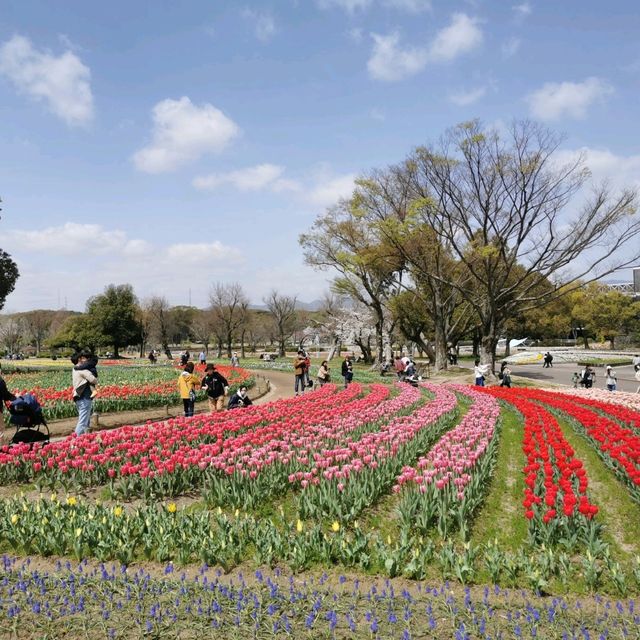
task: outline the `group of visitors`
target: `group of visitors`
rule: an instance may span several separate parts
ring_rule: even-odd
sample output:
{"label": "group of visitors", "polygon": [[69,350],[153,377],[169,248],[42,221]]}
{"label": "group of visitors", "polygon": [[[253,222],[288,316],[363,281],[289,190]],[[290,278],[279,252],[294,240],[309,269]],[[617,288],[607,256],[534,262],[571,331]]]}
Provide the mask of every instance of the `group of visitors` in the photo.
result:
{"label": "group of visitors", "polygon": [[[178,389],[183,402],[184,416],[189,417],[194,415],[196,396],[198,389],[205,390],[207,397],[210,412],[217,412],[223,410],[225,400],[229,392],[229,384],[227,380],[216,368],[211,362],[205,366],[205,376],[200,380],[194,373],[195,367],[193,362],[187,362],[184,366],[183,370],[178,379]],[[230,398],[227,405],[228,410],[249,406],[253,404],[249,397],[246,385],[241,385],[238,389]]]}
{"label": "group of visitors", "polygon": [[[294,392],[296,396],[304,393],[305,388],[312,388],[314,383],[310,376],[311,360],[307,353],[303,349],[299,349],[293,363],[294,371]],[[353,355],[347,354],[344,359],[341,366],[341,374],[343,378],[345,388],[353,381]],[[318,368],[317,377],[317,385],[321,387],[325,384],[331,382],[331,377],[330,368],[327,360],[323,360]]]}
{"label": "group of visitors", "polygon": [[[484,387],[487,375],[489,374],[490,368],[490,364],[481,364],[480,359],[476,359],[474,365],[474,369],[475,385],[478,386]],[[507,361],[502,361],[499,373],[497,374],[500,381],[500,386],[510,388],[512,383],[511,370],[508,365]]]}

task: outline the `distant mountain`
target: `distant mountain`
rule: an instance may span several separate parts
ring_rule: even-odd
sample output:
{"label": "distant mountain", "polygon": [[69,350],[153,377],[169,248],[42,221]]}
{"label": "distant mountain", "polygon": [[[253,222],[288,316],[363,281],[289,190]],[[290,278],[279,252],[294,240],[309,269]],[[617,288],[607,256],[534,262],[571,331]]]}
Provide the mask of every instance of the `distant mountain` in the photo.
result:
{"label": "distant mountain", "polygon": [[[297,301],[296,308],[300,310],[313,311],[317,311],[321,309],[323,301],[319,299],[317,299],[307,303],[308,302]],[[259,310],[267,310],[267,306],[264,304],[250,304],[250,309]]]}

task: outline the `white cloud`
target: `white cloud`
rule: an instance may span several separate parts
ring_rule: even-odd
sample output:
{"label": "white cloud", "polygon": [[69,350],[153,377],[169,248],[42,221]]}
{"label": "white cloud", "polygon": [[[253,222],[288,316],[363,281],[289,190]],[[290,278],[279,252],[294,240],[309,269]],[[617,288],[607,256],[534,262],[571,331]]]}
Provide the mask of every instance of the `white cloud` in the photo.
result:
{"label": "white cloud", "polygon": [[61,226],[35,230],[11,230],[6,233],[12,245],[19,249],[30,250],[59,256],[104,255],[130,256],[143,254],[149,250],[149,246],[145,241],[136,239],[129,240],[123,231],[115,230],[107,230],[99,224],[84,224],[68,222]]}
{"label": "white cloud", "polygon": [[516,21],[521,22],[532,13],[532,8],[530,2],[524,2],[517,5],[512,5],[512,10],[514,13]]}
{"label": "white cloud", "polygon": [[350,197],[353,193],[356,174],[347,174],[342,176],[330,177],[320,177],[314,186],[305,194],[305,198],[313,205],[320,208],[325,208],[333,205],[337,203],[339,199]]}
{"label": "white cloud", "polygon": [[227,246],[218,241],[210,243],[180,243],[169,246],[166,251],[166,255],[170,260],[177,261],[186,262],[192,265],[205,265],[216,262],[229,262],[238,263],[242,261],[242,254],[240,250],[236,248]]}
{"label": "white cloud", "polygon": [[400,35],[397,31],[387,36],[371,33],[374,43],[372,54],[367,63],[369,74],[376,79],[386,81],[396,81],[419,73],[428,63],[428,53],[425,48],[415,47],[410,47],[403,50],[399,46]]}
{"label": "white cloud", "polygon": [[640,190],[640,155],[620,156],[607,149],[595,149],[586,147],[573,150],[561,150],[555,154],[555,159],[558,164],[570,163],[582,156],[585,160],[585,164],[590,170],[594,181],[599,182],[608,181],[613,187],[632,187]]}
{"label": "white cloud", "polygon": [[374,33],[370,34],[374,41],[372,53],[367,63],[369,74],[376,79],[386,81],[397,81],[416,74],[423,70],[430,63],[437,63],[448,62],[461,55],[467,53],[481,44],[483,39],[483,34],[478,25],[478,20],[461,13],[454,13],[450,25],[440,30],[429,46],[405,47],[400,47],[400,36],[397,31],[385,36]]}
{"label": "white cloud", "polygon": [[501,47],[501,51],[504,58],[509,58],[514,56],[518,51],[521,45],[521,39],[517,37],[511,37],[504,42]]}
{"label": "white cloud", "polygon": [[432,9],[431,8],[431,0],[384,0],[384,5],[392,8],[406,11],[410,13],[418,13]]}
{"label": "white cloud", "polygon": [[256,38],[262,42],[267,42],[274,36],[277,30],[274,18],[269,12],[263,12],[250,9],[245,9],[242,13],[243,17],[253,23],[254,31]]}
{"label": "white cloud", "polygon": [[429,57],[431,61],[449,61],[465,53],[467,53],[481,44],[483,40],[483,35],[481,30],[478,25],[478,19],[470,17],[463,13],[455,13],[449,26],[439,31],[429,49]]}
{"label": "white cloud", "polygon": [[604,80],[595,77],[591,77],[580,83],[569,82],[555,83],[546,83],[539,89],[528,95],[526,99],[529,104],[531,113],[534,117],[544,120],[557,120],[565,116],[578,119],[586,117],[587,109],[596,101],[600,101],[613,92],[613,88]]}
{"label": "white cloud", "polygon": [[0,48],[0,73],[10,79],[19,91],[46,103],[50,111],[70,125],[85,125],[92,120],[94,113],[93,98],[90,85],[90,69],[71,51],[67,51],[57,57],[48,52],[36,50],[28,38],[16,35],[6,42]]}
{"label": "white cloud", "polygon": [[206,286],[210,281],[238,279],[238,271],[248,267],[244,252],[240,248],[213,241],[176,243],[166,246],[128,236],[124,231],[108,229],[96,224],[67,223],[59,226],[37,231],[14,229],[5,232],[12,242],[12,253],[21,271],[19,285],[9,300],[10,308],[18,310],[37,308],[57,308],[58,302],[67,299],[70,309],[83,309],[87,298],[98,293],[109,283],[130,283],[140,298],[155,294],[166,296],[172,304],[188,304],[188,288],[193,285],[196,305],[206,306]]}
{"label": "white cloud", "polygon": [[196,177],[193,181],[193,185],[197,188],[203,190],[214,190],[220,186],[227,184],[231,185],[242,191],[251,190],[260,190],[268,187],[282,190],[282,180],[279,180],[284,171],[284,167],[266,163],[255,166],[224,173],[215,173],[205,176]]}
{"label": "white cloud", "polygon": [[239,127],[219,109],[208,103],[198,106],[193,104],[188,97],[183,97],[178,100],[166,99],[156,104],[152,111],[154,127],[151,143],[134,154],[132,159],[137,169],[149,173],[160,173],[170,171],[194,160],[207,153],[220,152],[240,133]]}
{"label": "white cloud", "polygon": [[466,91],[462,91],[449,95],[449,100],[453,103],[459,106],[468,106],[480,100],[486,93],[486,87],[478,87],[478,88]]}
{"label": "white cloud", "polygon": [[317,4],[321,9],[338,8],[342,9],[352,14],[359,10],[364,10],[372,5],[373,0],[317,0]]}

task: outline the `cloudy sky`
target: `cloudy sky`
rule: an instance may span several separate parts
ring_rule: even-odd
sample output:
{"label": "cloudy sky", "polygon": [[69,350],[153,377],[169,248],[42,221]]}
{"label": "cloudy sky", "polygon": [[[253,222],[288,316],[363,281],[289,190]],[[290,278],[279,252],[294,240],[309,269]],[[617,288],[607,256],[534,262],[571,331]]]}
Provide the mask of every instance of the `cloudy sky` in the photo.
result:
{"label": "cloudy sky", "polygon": [[311,302],[327,289],[328,275],[305,267],[297,240],[324,208],[350,191],[355,175],[401,160],[414,146],[435,140],[449,126],[476,117],[498,126],[515,118],[533,117],[566,134],[565,155],[585,150],[595,177],[640,184],[640,14],[636,0],[529,0],[514,3],[494,0],[316,0],[137,2],[3,0],[0,9],[0,193],[3,200],[0,245],[18,261],[22,276],[4,311],[66,306],[82,310],[85,300],[111,283],[132,283],[139,297],[162,293],[174,304],[206,305],[211,283],[240,281],[256,304],[273,288]]}

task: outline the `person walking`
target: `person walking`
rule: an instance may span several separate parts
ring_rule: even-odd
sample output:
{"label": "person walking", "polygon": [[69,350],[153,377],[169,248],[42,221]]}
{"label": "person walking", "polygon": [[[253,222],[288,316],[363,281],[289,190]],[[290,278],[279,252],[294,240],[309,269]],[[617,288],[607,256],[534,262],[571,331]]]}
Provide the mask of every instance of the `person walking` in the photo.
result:
{"label": "person walking", "polygon": [[613,369],[611,365],[607,365],[606,370],[605,382],[606,386],[609,391],[616,391],[617,387],[617,378]]}
{"label": "person walking", "polygon": [[501,382],[500,386],[503,387],[511,388],[511,371],[506,361],[501,364]]}
{"label": "person walking", "polygon": [[206,365],[206,355],[204,351],[205,350],[202,350],[199,355],[199,364],[202,365]]}
{"label": "person walking", "polygon": [[[635,365],[635,379],[639,384],[640,382],[640,364],[636,364],[638,365]],[[640,393],[640,383],[637,389],[635,393]]]}
{"label": "person walking", "polygon": [[88,350],[83,350],[71,357],[71,361],[74,365],[72,372],[73,399],[76,404],[78,412],[78,421],[75,430],[76,437],[89,432],[93,403],[93,399],[95,396],[95,387],[98,381],[97,374],[97,358]]}
{"label": "person walking", "polygon": [[476,359],[474,365],[474,369],[475,385],[483,387],[485,386],[485,377],[488,372],[489,365],[484,365],[480,364],[480,359]]}
{"label": "person walking", "polygon": [[241,385],[235,394],[231,397],[228,405],[228,409],[244,408],[252,405],[253,404],[251,400],[248,396],[247,388],[245,385]]}
{"label": "person walking", "polygon": [[306,385],[305,362],[304,351],[299,350],[293,364],[295,377],[294,388],[295,395],[297,396],[300,388],[300,393],[303,393]]}
{"label": "person walking", "polygon": [[352,382],[353,378],[353,366],[351,357],[348,353],[342,363],[341,370],[342,377],[344,378],[344,389]]}
{"label": "person walking", "polygon": [[224,407],[224,399],[228,392],[229,384],[226,378],[216,370],[214,364],[210,364],[206,365],[205,374],[201,384],[201,388],[206,390],[210,413],[211,412],[221,411]]}
{"label": "person walking", "polygon": [[231,359],[231,366],[236,367],[238,367],[240,363],[239,358],[237,354],[237,352],[233,352]]}
{"label": "person walking", "polygon": [[317,377],[319,386],[323,387],[322,386],[330,381],[330,366],[329,368],[328,363],[325,359],[321,364],[318,370]]}
{"label": "person walking", "polygon": [[311,361],[308,353],[303,351],[303,354],[305,362],[305,382],[307,387],[312,387],[313,384],[310,378]]}
{"label": "person walking", "polygon": [[194,370],[194,362],[187,362],[184,367],[183,371],[180,375],[178,381],[178,388],[183,404],[185,417],[190,417],[194,415],[194,409],[196,397],[196,391],[200,386],[200,380],[193,374]]}
{"label": "person walking", "polygon": [[595,381],[595,371],[588,364],[584,370],[583,376],[584,386],[587,389],[592,387]]}
{"label": "person walking", "polygon": [[6,402],[15,400],[17,398],[8,389],[6,383],[2,377],[2,373],[0,369],[0,446],[4,445],[5,437],[5,432],[4,411]]}

